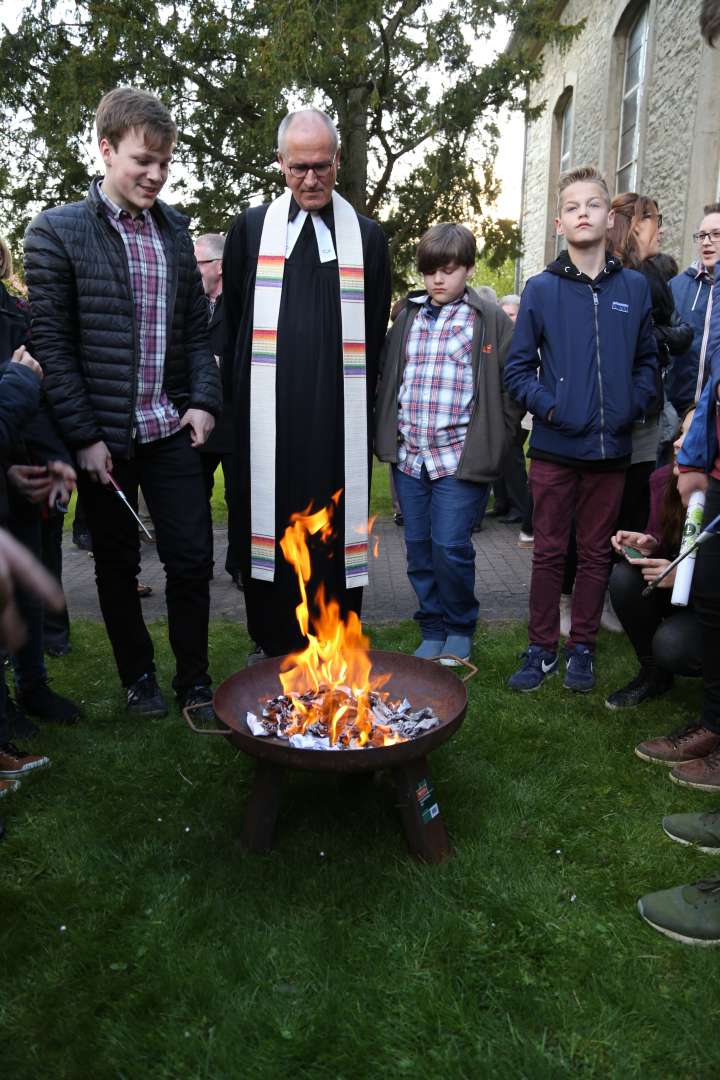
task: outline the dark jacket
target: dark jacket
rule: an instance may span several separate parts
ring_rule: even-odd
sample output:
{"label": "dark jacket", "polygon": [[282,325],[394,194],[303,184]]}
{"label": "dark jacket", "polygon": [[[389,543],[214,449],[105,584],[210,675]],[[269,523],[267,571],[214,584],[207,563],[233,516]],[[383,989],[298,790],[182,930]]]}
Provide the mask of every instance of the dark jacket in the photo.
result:
{"label": "dark jacket", "polygon": [[611,256],[594,282],[575,267],[564,251],[545,271],[529,279],[523,293],[509,355],[505,367],[505,383],[511,395],[535,416],[529,449],[537,456],[574,461],[610,461],[626,459],[631,453],[631,423],[646,416],[654,405],[656,392],[657,348],[653,331],[649,287],[642,274],[622,268],[620,261]]}
{"label": "dark jacket", "polygon": [[717,389],[720,382],[720,303],[715,296],[710,319],[709,335],[707,349],[707,364],[709,374],[697,406],[692,422],[677,456],[677,461],[680,466],[708,473],[712,470],[719,451],[717,429],[717,420],[720,409],[717,398]]}
{"label": "dark jacket", "polygon": [[[697,265],[692,265],[671,280],[669,284],[679,318],[691,326],[693,334],[692,341],[684,352],[674,357],[668,371],[665,384],[666,395],[681,415],[695,400],[702,343],[706,328],[706,319],[712,286],[707,274],[699,271]],[[709,363],[705,370],[705,379],[709,368]]]}
{"label": "dark jacket", "polygon": [[[200,451],[220,455],[231,454],[234,449],[235,436],[232,421],[232,406],[221,410],[217,417],[215,427],[208,440],[200,447]],[[210,347],[215,357],[219,357],[221,381],[223,380],[223,353],[225,346],[225,325],[223,301],[221,293],[216,301],[212,316],[208,324]]]}
{"label": "dark jacket", "polygon": [[[503,369],[513,330],[512,322],[499,306],[482,300],[473,289],[467,288],[467,300],[476,313],[473,330],[472,349],[473,382],[475,388],[470,419],[456,475],[458,479],[475,482],[489,482],[500,475],[504,458],[523,412],[503,389]],[[428,295],[423,292],[410,295],[387,336],[380,360],[380,371],[375,410],[375,427],[374,450],[380,461],[396,463],[398,442],[398,399],[407,357],[406,346],[410,329]]]}
{"label": "dark jacket", "polygon": [[[86,200],[44,211],[29,226],[25,239],[25,271],[31,301],[33,352],[45,371],[45,390],[67,444],[74,450],[104,439],[111,453],[128,458],[131,449],[138,363],[137,331],[130,277],[122,238],[107,219],[93,181]],[[217,415],[222,404],[218,370],[208,344],[206,304],[185,217],[158,200],[151,211],[163,238],[167,267],[167,343],[163,388],[180,412],[195,406]]]}
{"label": "dark jacket", "polygon": [[30,324],[29,315],[27,307],[23,302],[13,295],[0,282],[0,364],[6,362],[21,345],[28,345]]}

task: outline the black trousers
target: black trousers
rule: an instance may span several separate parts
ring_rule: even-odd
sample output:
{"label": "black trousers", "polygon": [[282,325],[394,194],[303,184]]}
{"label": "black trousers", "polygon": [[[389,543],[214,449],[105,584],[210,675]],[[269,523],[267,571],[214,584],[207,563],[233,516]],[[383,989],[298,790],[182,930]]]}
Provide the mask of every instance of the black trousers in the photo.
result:
{"label": "black trousers", "polygon": [[[62,539],[64,523],[64,515],[53,510],[42,521],[42,562],[52,575],[62,584]],[[45,646],[62,646],[68,644],[70,635],[70,623],[67,608],[59,613],[46,608],[43,613],[43,634]]]}
{"label": "black trousers", "polygon": [[[191,447],[189,431],[186,427],[177,434],[150,444],[135,443],[131,460],[114,458],[113,476],[136,511],[138,487],[142,490],[155,526],[158,554],[165,568],[169,640],[177,662],[173,688],[179,692],[199,684],[209,685],[208,658],[209,585],[212,570],[212,539],[210,515],[200,454]],[[144,621],[137,592],[137,578],[140,568],[140,542],[136,523],[111,486],[93,482],[80,470],[78,482],[93,546],[95,569],[100,605],[122,684],[128,687],[145,673],[154,670],[154,650]]]}
{"label": "black trousers", "polygon": [[[233,464],[233,455],[229,453],[224,453],[208,451],[200,451],[199,455],[201,460],[208,503],[211,504],[212,495],[214,487],[214,476],[218,466],[222,465],[224,481],[224,496],[229,516],[232,498]],[[230,545],[228,547],[225,564],[225,571],[235,580],[239,579],[240,574],[239,568],[232,558]]]}
{"label": "black trousers", "polygon": [[[703,682],[703,702],[700,723],[712,730],[720,733],[720,536],[714,536],[698,550],[693,586],[693,604],[701,630],[701,654]],[[705,505],[704,526],[720,513],[720,481],[711,478]]]}
{"label": "black trousers", "polygon": [[614,565],[610,578],[609,587],[614,609],[631,642],[640,663],[649,668],[656,667],[675,674],[686,676],[699,676],[701,672],[701,628],[694,609],[673,607],[671,603],[672,589],[657,588],[645,599],[641,594],[646,584],[639,569],[622,560]]}

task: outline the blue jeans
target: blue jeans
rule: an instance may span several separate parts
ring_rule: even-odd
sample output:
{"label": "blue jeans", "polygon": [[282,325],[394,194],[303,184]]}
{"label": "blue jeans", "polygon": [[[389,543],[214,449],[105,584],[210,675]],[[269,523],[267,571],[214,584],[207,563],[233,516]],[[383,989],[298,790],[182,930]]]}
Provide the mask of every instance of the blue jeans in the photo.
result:
{"label": "blue jeans", "polygon": [[419,609],[414,617],[419,622],[423,639],[444,640],[450,634],[472,636],[477,621],[478,605],[474,592],[475,576],[475,552],[471,538],[473,524],[481,520],[488,501],[489,485],[459,480],[452,475],[432,480],[423,466],[420,478],[410,477],[393,465],[393,475],[405,525],[405,536],[409,578],[419,602]]}

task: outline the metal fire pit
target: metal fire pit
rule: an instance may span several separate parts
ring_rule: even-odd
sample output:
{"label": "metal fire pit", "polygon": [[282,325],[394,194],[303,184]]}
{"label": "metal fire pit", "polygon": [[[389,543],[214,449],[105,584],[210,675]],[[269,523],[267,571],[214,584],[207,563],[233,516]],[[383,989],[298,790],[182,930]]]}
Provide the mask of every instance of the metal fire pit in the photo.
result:
{"label": "metal fire pit", "polygon": [[478,670],[464,661],[460,661],[469,671],[462,681],[449,666],[394,652],[370,650],[373,676],[390,674],[382,689],[393,699],[408,698],[415,709],[430,706],[441,721],[438,727],[414,739],[386,747],[334,751],[292,748],[287,741],[274,737],[257,737],[250,732],[246,720],[247,711],[257,713],[259,702],[280,692],[279,672],[284,658],[271,658],[230,676],[215,691],[213,704],[216,714],[226,727],[218,731],[195,727],[191,717],[192,707],[183,711],[188,724],[198,734],[223,736],[258,762],[245,816],[241,843],[248,851],[259,852],[271,849],[276,821],[280,810],[284,769],[301,769],[315,772],[364,773],[387,769],[392,776],[405,835],[411,854],[424,861],[438,863],[450,853],[450,844],[428,771],[427,755],[451,737],[461,725],[468,707],[465,683]]}

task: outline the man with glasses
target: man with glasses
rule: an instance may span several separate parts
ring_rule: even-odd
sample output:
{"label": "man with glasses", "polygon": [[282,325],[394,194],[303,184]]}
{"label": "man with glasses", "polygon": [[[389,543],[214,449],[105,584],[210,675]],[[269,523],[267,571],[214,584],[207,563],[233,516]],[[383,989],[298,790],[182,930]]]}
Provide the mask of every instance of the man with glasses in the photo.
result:
{"label": "man with glasses", "polygon": [[707,372],[705,361],[710,314],[710,299],[716,263],[720,257],[720,203],[713,203],[704,207],[702,222],[692,237],[696,245],[697,258],[685,271],[673,278],[670,282],[678,318],[693,328],[693,341],[687,353],[674,357],[667,373],[665,386],[666,394],[679,416],[700,396]]}
{"label": "man with glasses", "polygon": [[236,488],[231,509],[231,545],[243,575],[249,633],[258,647],[248,661],[292,652],[305,645],[294,615],[299,596],[294,574],[277,545],[293,513],[328,504],[335,493],[342,490],[334,516],[335,538],[313,551],[313,576],[307,591],[312,597],[320,583],[345,613],[360,610],[362,586],[367,579],[367,538],[370,408],[374,395],[379,355],[387,327],[390,297],[390,275],[387,245],[381,226],[360,214],[334,190],[340,158],[338,134],[329,116],[312,108],[287,115],[278,129],[278,159],[287,187],[282,195],[270,204],[250,208],[238,217],[228,235],[223,266],[226,339],[224,383],[231,388],[236,429]]}

